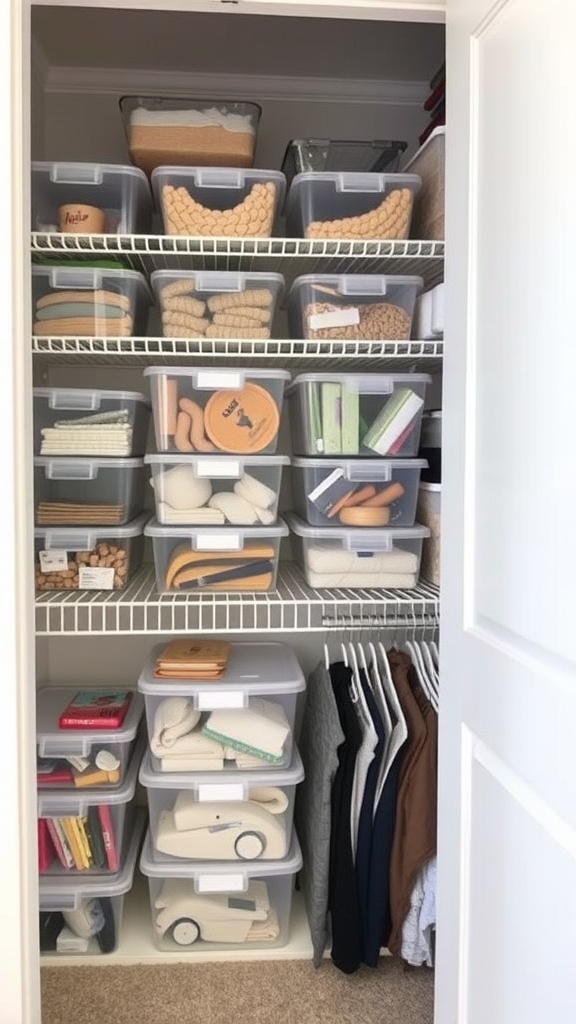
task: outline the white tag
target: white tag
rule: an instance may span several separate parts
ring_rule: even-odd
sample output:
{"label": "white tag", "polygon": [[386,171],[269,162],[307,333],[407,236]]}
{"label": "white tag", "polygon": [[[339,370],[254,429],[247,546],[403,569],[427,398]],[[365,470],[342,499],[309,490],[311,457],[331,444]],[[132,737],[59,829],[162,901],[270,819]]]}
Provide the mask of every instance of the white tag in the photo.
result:
{"label": "white tag", "polygon": [[236,460],[230,460],[225,458],[217,460],[210,460],[198,463],[196,467],[196,476],[200,478],[208,477],[215,478],[239,478],[241,475],[241,469],[240,462]]}
{"label": "white tag", "polygon": [[79,589],[112,590],[114,583],[114,567],[96,567],[80,566],[79,571]]}
{"label": "white tag", "polygon": [[69,755],[64,757],[64,760],[68,763],[79,772],[85,771],[90,765],[90,761],[86,758],[79,756],[75,756]]}
{"label": "white tag", "polygon": [[197,892],[241,892],[245,890],[245,882],[243,874],[223,874],[221,875],[200,875],[197,884]]}
{"label": "white tag", "polygon": [[207,784],[198,786],[198,802],[219,801],[242,801],[245,797],[244,788],[242,784],[212,785]]}
{"label": "white tag", "polygon": [[198,534],[195,543],[195,550],[208,551],[224,550],[225,551],[239,551],[243,546],[243,542],[240,535],[223,531],[217,534],[212,533],[208,534]]}
{"label": "white tag", "polygon": [[52,549],[54,550],[43,550],[39,551],[39,560],[41,573],[59,572],[68,569],[68,553],[64,550]]}
{"label": "white tag", "polygon": [[218,390],[223,389],[240,389],[244,383],[244,375],[241,371],[227,372],[216,371],[214,372],[199,372],[196,377],[196,382],[195,387],[200,390],[214,389]]}
{"label": "white tag", "polygon": [[349,307],[341,310],[335,310],[312,315],[308,317],[308,327],[312,330],[337,327],[354,326],[360,324],[360,310],[356,307]]}
{"label": "white tag", "polygon": [[211,710],[223,708],[232,709],[244,707],[244,696],[242,692],[220,691],[206,693],[198,693],[196,705],[197,710]]}

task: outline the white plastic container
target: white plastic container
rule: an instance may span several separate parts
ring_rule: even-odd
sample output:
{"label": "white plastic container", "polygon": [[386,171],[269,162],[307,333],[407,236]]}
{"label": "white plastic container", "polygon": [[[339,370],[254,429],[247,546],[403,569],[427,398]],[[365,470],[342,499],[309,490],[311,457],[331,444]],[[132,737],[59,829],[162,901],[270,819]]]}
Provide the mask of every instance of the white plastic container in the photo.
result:
{"label": "white plastic container", "polygon": [[161,525],[272,525],[276,520],[283,467],[290,463],[288,456],[247,456],[237,457],[201,455],[149,455],[144,459],[151,469],[157,520]]}
{"label": "white plastic container", "polygon": [[123,96],[119,101],[132,161],[148,175],[159,165],[251,167],[254,160],[254,152],[261,109],[257,104],[223,100],[164,97]]}
{"label": "white plastic container", "polygon": [[[292,649],[287,643],[231,642],[226,668],[217,682],[160,678],[154,676],[156,660],[165,645],[160,643],[152,649],[138,681],[138,691],[144,695],[148,733],[151,750],[151,767],[156,772],[168,771],[172,773],[194,770],[183,753],[187,749],[188,739],[162,750],[162,707],[167,699],[180,698],[180,716],[190,715],[191,709],[202,717],[195,721],[197,714],[192,714],[188,736],[192,731],[196,735],[208,721],[212,711],[249,709],[252,702],[261,700],[279,707],[289,729],[282,738],[280,759],[250,766],[245,759],[239,759],[244,765],[241,771],[251,773],[265,767],[269,770],[284,769],[291,761],[298,695],[305,690],[305,679]],[[229,754],[220,758],[217,750],[211,751],[212,762],[218,778],[223,770],[230,774],[237,770],[236,749],[222,745],[222,755]],[[206,761],[201,771],[208,773]]]}
{"label": "white plastic container", "polygon": [[[59,208],[65,205],[76,204],[91,206],[103,211],[105,218],[103,234],[144,234],[149,231],[152,206],[150,188],[145,175],[134,167],[114,164],[43,162],[32,162],[31,200],[32,206],[32,230],[42,232],[59,232]],[[82,211],[79,211],[79,219],[72,223],[74,230],[82,231]]]}
{"label": "white plastic container", "polygon": [[421,277],[409,276],[352,275],[307,275],[296,279],[289,293],[289,321],[291,337],[313,339],[405,340],[410,337],[415,300],[423,284]]}
{"label": "white plastic container", "polygon": [[124,526],[84,528],[65,527],[35,528],[35,581],[37,590],[122,590],[129,582],[131,577],[141,565],[143,553],[143,529],[148,517],[146,513]]}
{"label": "white plastic container", "polygon": [[157,205],[162,213],[165,235],[245,237],[272,237],[277,213],[283,201],[286,188],[284,174],[275,170],[244,170],[231,167],[193,167],[161,166],[152,171],[151,181]]}
{"label": "white plastic container", "polygon": [[444,331],[444,284],[441,283],[420,295],[416,301],[412,330],[413,338],[421,340],[435,340],[443,337]]}
{"label": "white plastic container", "polygon": [[304,768],[299,754],[295,746],[289,766],[275,771],[263,770],[248,772],[220,772],[216,779],[213,773],[158,773],[153,771],[148,753],[143,760],[138,781],[147,789],[152,855],[157,863],[185,860],[245,862],[279,860],[287,855],[291,837],[296,787],[304,778]]}
{"label": "white plastic container", "polygon": [[38,336],[128,337],[145,335],[148,311],[151,299],[151,294],[144,276],[137,271],[122,269],[101,269],[89,267],[56,267],[32,265],[32,333]]}
{"label": "white plastic container", "polygon": [[207,527],[161,526],[152,518],[145,527],[144,534],[152,538],[157,589],[159,593],[198,593],[204,591],[258,593],[273,590],[275,586],[281,539],[289,533],[286,524],[281,520],[271,527]]}
{"label": "white plastic container", "polygon": [[414,457],[418,452],[421,418],[430,376],[425,374],[373,374],[324,372],[298,375],[287,390],[293,449],[295,454],[303,456],[329,456]]}
{"label": "white plastic container", "polygon": [[[122,783],[144,709],[144,700],[141,694],[134,692],[121,728],[107,730],[99,729],[60,729],[58,723],[59,717],[78,691],[78,687],[50,687],[38,689],[36,702],[37,772],[38,784],[42,780],[42,792],[46,792],[51,780],[45,769],[53,762],[73,770],[75,780],[68,783],[58,784],[57,789],[88,789],[114,786]],[[107,772],[113,777],[105,779]],[[96,781],[87,782],[92,776]],[[68,759],[73,759],[73,766]]]}
{"label": "white plastic container", "polygon": [[[64,456],[141,457],[145,454],[150,417],[150,403],[143,393],[129,391],[49,387],[41,387],[33,389],[34,440],[34,455],[47,455],[59,458]],[[117,429],[101,428],[100,416],[109,421],[111,417]]]}
{"label": "white plastic container", "polygon": [[275,454],[285,385],[290,378],[288,371],[229,368],[181,367],[151,366],[144,369],[144,376],[150,377],[156,444],[158,452],[217,453],[242,455]]}
{"label": "white plastic container", "polygon": [[176,271],[162,270],[152,273],[151,282],[156,300],[161,310],[163,334],[168,337],[206,338],[232,341],[244,338],[265,340],[271,337],[275,309],[284,286],[284,278],[279,274],[194,271]]}
{"label": "white plastic container", "polygon": [[326,588],[343,587],[349,589],[383,588],[408,590],[416,587],[419,577],[423,540],[430,535],[429,529],[419,525],[403,528],[363,529],[307,526],[298,516],[290,514],[287,518],[294,535],[293,546],[295,557],[309,585],[314,588]]}
{"label": "white plastic container", "polygon": [[41,942],[41,953],[47,955],[100,955],[113,952],[118,946],[121,933],[125,895],[132,889],[134,872],[146,823],[146,814],[137,810],[131,830],[127,848],[119,873],[107,876],[41,876],[39,880],[39,915],[51,915],[53,919],[49,929],[55,937],[53,947],[49,948]]}
{"label": "white plastic container", "polygon": [[421,574],[423,578],[436,585],[440,585],[441,522],[441,484],[422,482],[420,486],[418,502],[418,519],[429,528],[430,535],[424,542],[422,555]]}
{"label": "white plastic container", "polygon": [[410,237],[417,239],[444,240],[445,180],[445,126],[440,126],[433,130],[430,135],[403,170],[421,177],[422,187],[415,200]]}
{"label": "white plastic container", "polygon": [[[90,788],[82,790],[39,789],[37,797],[37,817],[49,820],[49,828],[54,827],[62,839],[64,829],[65,844],[72,853],[72,859],[65,868],[54,846],[53,860],[43,875],[58,876],[77,876],[106,875],[118,873],[124,854],[126,832],[125,828],[128,808],[134,797],[139,769],[144,750],[144,736],[136,744],[124,780],[120,786],[103,788]],[[78,850],[78,828],[84,828],[88,845],[93,863],[89,866],[79,867]],[[72,819],[72,823],[65,826],[62,819]]]}
{"label": "white plastic container", "polygon": [[144,492],[147,473],[143,459],[101,458],[58,458],[45,456],[34,458],[34,481],[35,521],[37,525],[45,526],[94,525],[122,526],[143,512],[144,504]]}
{"label": "white plastic container", "polygon": [[159,950],[183,953],[183,948],[193,951],[282,947],[288,943],[292,898],[296,874],[302,866],[302,855],[295,831],[287,856],[281,861],[259,861],[253,864],[242,862],[193,862],[155,863],[148,830],[140,860],[140,871],[148,877],[154,942]]}
{"label": "white plastic container", "polygon": [[294,458],[292,462],[293,497],[295,510],[310,526],[355,526],[359,527],[412,526],[415,521],[418,490],[421,472],[428,464],[425,460],[403,460]]}
{"label": "white plastic container", "polygon": [[395,174],[328,172],[298,174],[292,181],[287,204],[287,232],[290,237],[362,239],[405,239],[409,237],[414,198],[420,186],[420,178],[413,174]]}

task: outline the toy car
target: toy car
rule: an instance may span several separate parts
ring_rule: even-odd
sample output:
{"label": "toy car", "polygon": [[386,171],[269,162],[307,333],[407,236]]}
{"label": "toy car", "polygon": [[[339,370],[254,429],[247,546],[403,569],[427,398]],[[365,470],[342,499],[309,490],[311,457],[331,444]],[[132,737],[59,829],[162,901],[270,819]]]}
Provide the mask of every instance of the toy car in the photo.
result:
{"label": "toy car", "polygon": [[252,880],[246,892],[204,895],[196,893],[191,882],[184,879],[170,879],[165,881],[154,905],[159,912],[155,920],[155,927],[159,940],[169,933],[177,945],[186,946],[191,945],[199,938],[209,942],[236,943],[275,941],[280,933],[276,911],[270,906],[266,883]]}
{"label": "toy car", "polygon": [[267,789],[250,790],[250,800],[207,803],[196,801],[191,791],[183,791],[178,794],[173,809],[161,811],[154,844],[160,853],[188,859],[229,860],[279,859],[286,856],[289,840],[284,813],[289,801],[283,790],[272,787]]}

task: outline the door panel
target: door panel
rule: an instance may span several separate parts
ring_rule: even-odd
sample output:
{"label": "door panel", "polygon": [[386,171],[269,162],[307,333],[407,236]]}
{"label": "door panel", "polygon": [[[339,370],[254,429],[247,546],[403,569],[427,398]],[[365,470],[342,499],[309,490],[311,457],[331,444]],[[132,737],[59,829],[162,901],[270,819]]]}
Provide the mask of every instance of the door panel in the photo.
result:
{"label": "door panel", "polygon": [[571,50],[576,34],[576,10],[569,0],[449,0],[447,42],[447,311],[443,431],[442,677],[438,921],[437,1024],[567,1024],[575,1018],[570,950],[574,948],[576,905],[576,745],[572,735],[576,718],[576,636],[572,582],[576,568],[576,548],[572,539],[576,490],[572,413],[576,365],[570,301],[576,275],[572,238],[576,237],[576,205],[571,200],[570,178],[576,153],[567,110],[576,85],[576,72]]}

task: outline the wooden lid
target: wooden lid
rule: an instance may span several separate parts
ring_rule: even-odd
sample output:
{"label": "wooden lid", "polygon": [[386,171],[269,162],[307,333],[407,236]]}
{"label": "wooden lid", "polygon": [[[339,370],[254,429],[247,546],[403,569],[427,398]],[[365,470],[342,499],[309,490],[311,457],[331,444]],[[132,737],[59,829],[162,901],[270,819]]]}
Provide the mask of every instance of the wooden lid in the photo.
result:
{"label": "wooden lid", "polygon": [[216,447],[228,453],[243,453],[248,454],[261,452],[273,442],[278,432],[280,418],[275,400],[262,386],[251,383],[247,383],[242,390],[220,390],[215,392],[208,401],[205,408],[205,432]]}

